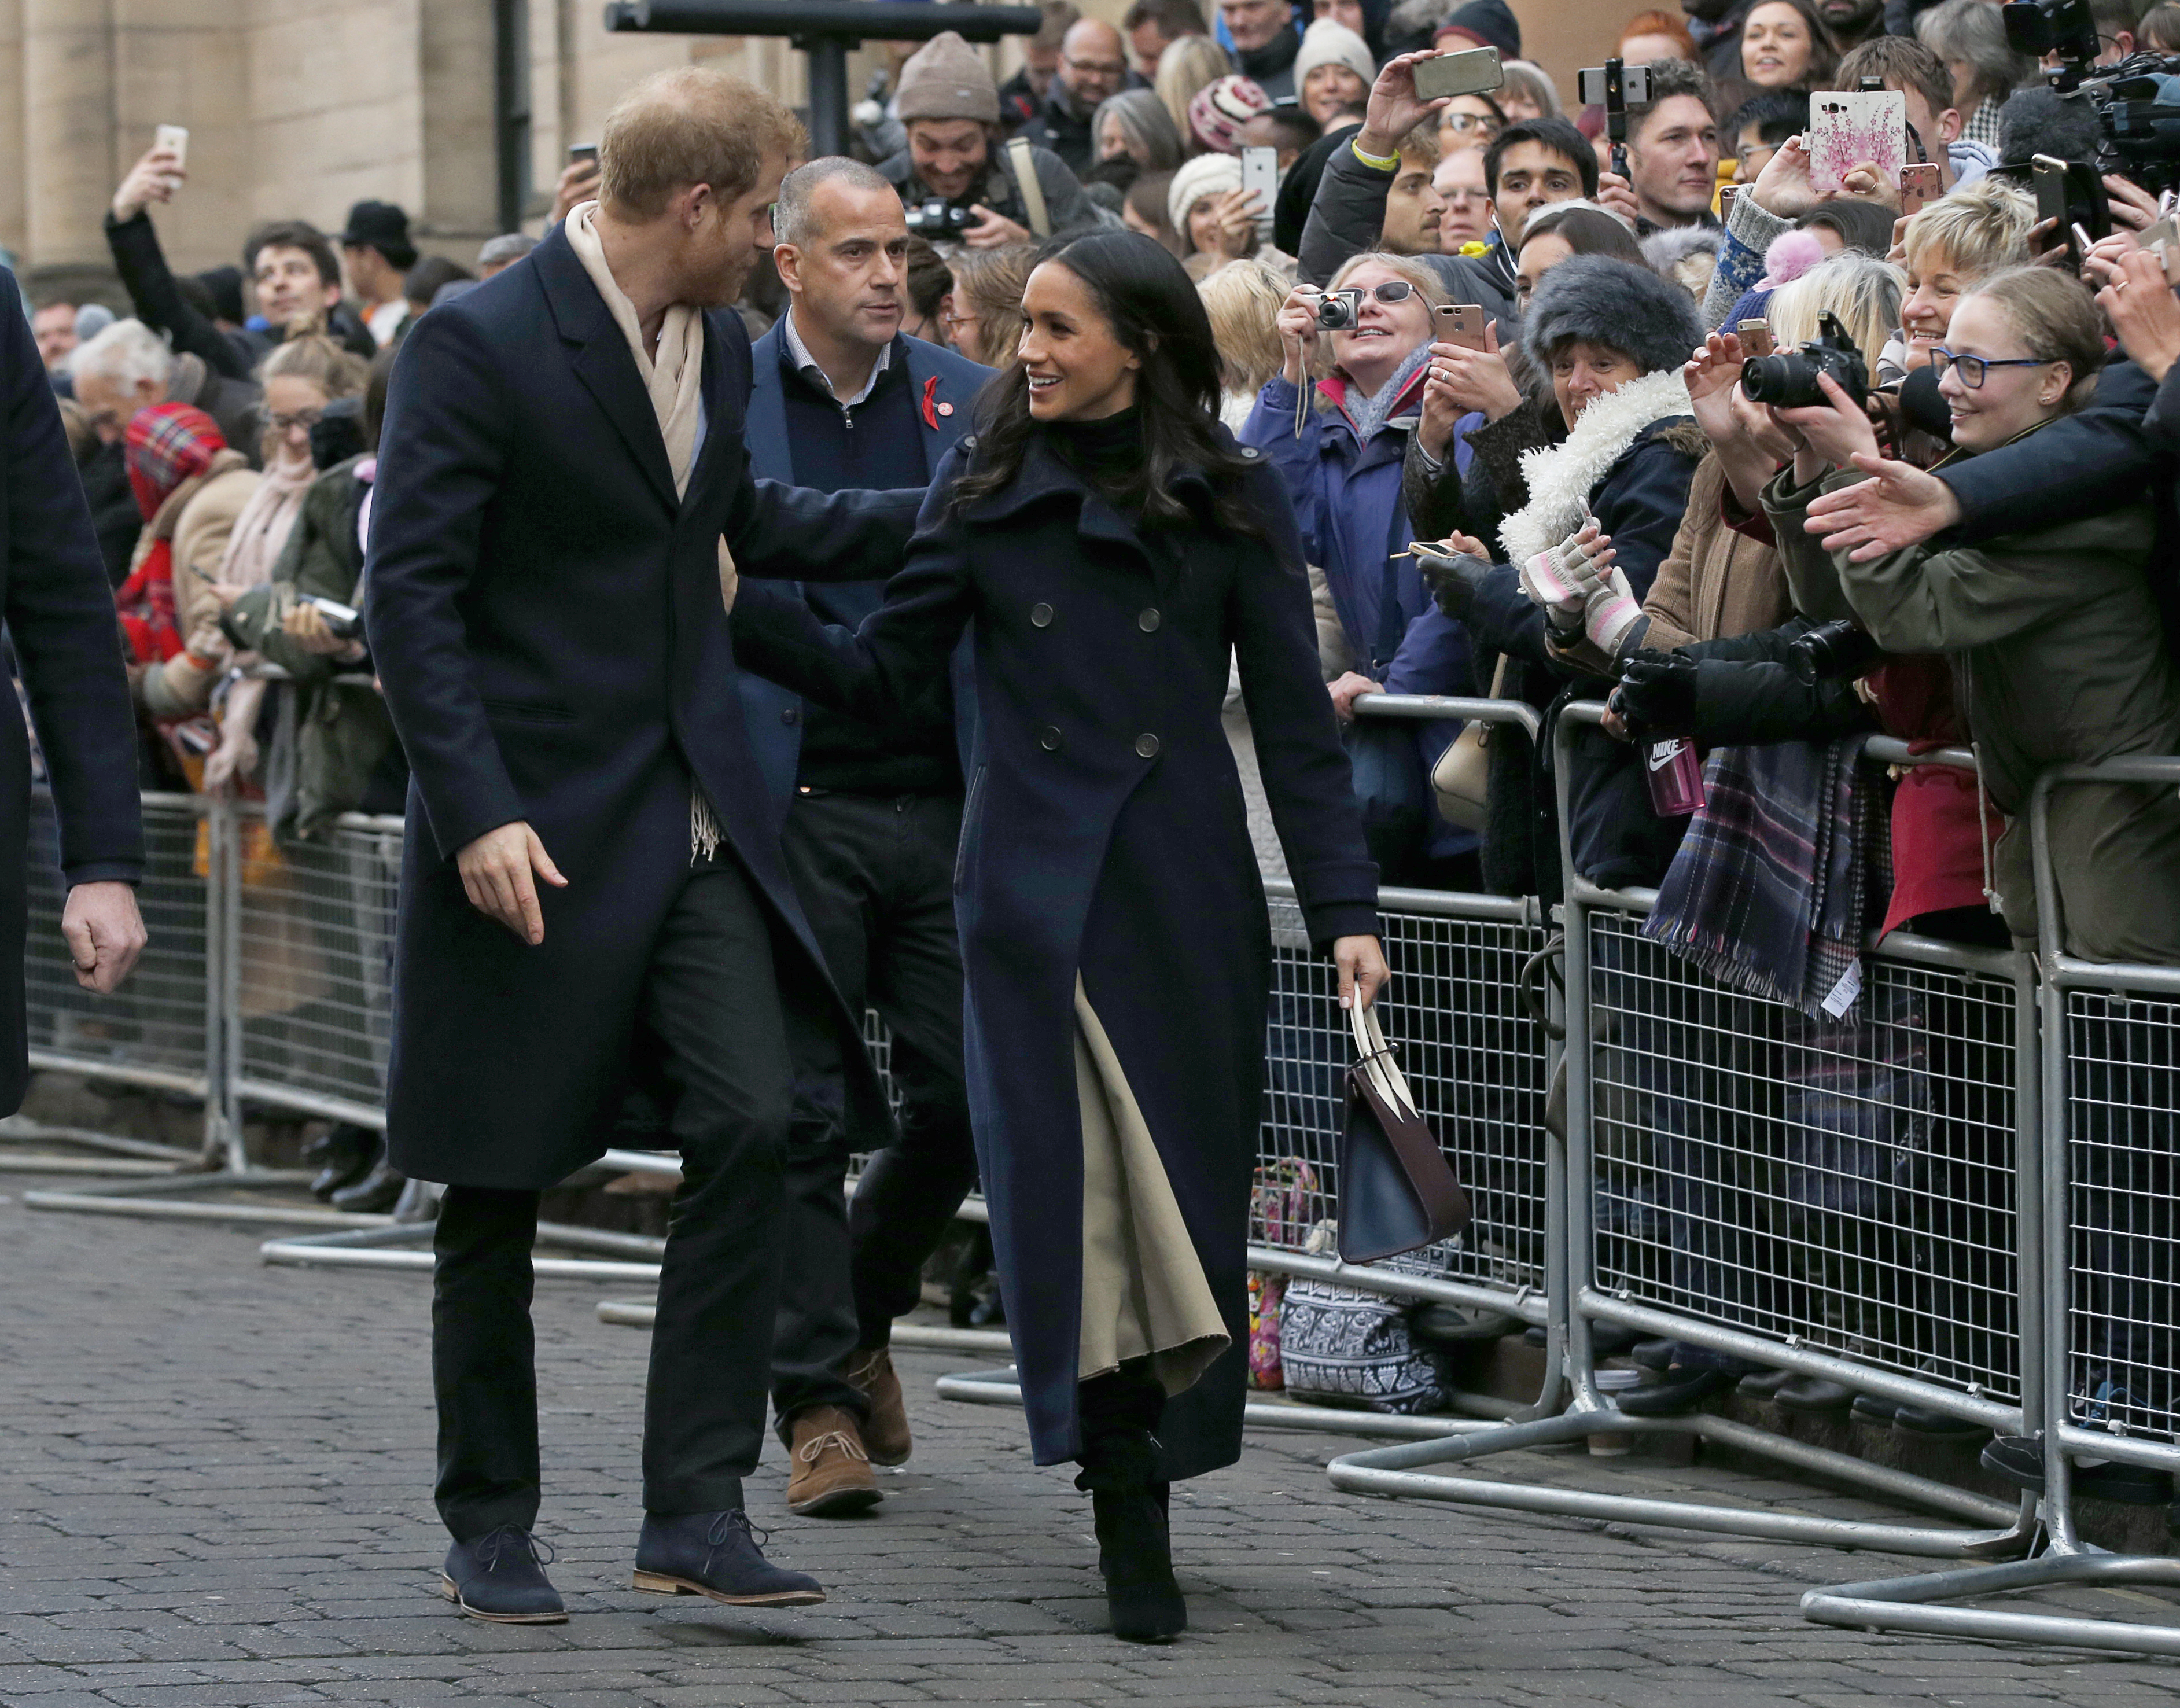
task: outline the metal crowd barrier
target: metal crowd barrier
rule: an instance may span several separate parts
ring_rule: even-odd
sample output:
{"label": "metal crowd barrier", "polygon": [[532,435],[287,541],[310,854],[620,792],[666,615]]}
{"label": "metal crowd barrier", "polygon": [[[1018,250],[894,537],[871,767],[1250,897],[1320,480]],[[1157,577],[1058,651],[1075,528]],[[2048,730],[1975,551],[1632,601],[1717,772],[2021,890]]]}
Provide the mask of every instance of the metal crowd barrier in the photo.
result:
{"label": "metal crowd barrier", "polygon": [[2139,1584],[2180,1589],[2180,1558],[2112,1554],[2084,1542],[2075,1527],[2073,1461],[2087,1457],[2180,1472],[2180,1292],[2175,1192],[2180,1176],[2180,967],[2093,962],[2067,952],[2061,891],[2050,842],[2051,798],[2067,787],[2130,783],[2170,790],[2180,785],[2180,758],[2144,757],[2055,769],[2039,780],[2029,807],[2040,936],[2043,1129],[2040,1231],[2045,1298],[2040,1359],[2031,1361],[2041,1391],[2024,1433],[2041,1435],[2045,1550],[2027,1562],[1846,1585],[1804,1595],[1804,1614],[1822,1623],[2180,1656],[2180,1628],[1946,1603],[2053,1586]]}
{"label": "metal crowd barrier", "polygon": [[[1482,1435],[1355,1452],[1332,1462],[1333,1485],[1349,1490],[1939,1556],[2003,1556],[2029,1545],[2032,1511],[1705,1413],[1649,1419],[1625,1414],[1596,1381],[1592,1325],[1616,1324],[1709,1353],[1788,1369],[2017,1433],[2025,1429],[2021,1347],[2036,1344],[2038,1288],[2007,1257],[2036,1248],[2033,987],[2024,959],[1896,935],[1863,960],[1867,983],[1853,1023],[1819,1027],[1788,1006],[1720,985],[1639,934],[1655,892],[1603,890],[1576,873],[1566,826],[1571,730],[1599,721],[1601,704],[1566,708],[1554,733],[1566,879],[1567,1263],[1565,1366],[1572,1397],[1564,1413]],[[1596,1436],[1694,1437],[1962,1520],[1970,1528],[1902,1525],[1441,1474],[1425,1468],[1517,1449],[1572,1444]],[[1912,755],[1893,742],[1875,755],[1896,763],[1970,763],[1965,755]]]}

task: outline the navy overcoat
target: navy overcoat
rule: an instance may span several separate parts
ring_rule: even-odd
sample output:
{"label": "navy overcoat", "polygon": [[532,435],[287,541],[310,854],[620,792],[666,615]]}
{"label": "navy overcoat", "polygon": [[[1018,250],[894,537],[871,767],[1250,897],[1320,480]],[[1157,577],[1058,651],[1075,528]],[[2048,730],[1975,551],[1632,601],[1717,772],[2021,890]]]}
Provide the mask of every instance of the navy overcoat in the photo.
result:
{"label": "navy overcoat", "polygon": [[[140,879],[144,859],[138,791],[135,729],[113,596],[51,384],[33,340],[14,274],[0,267],[0,608],[27,694],[59,821],[61,866],[66,883]],[[27,1037],[21,961],[27,918],[26,865],[31,771],[30,742],[20,715],[0,716],[0,1115],[19,1108],[27,1083]]]}
{"label": "navy overcoat", "polygon": [[[869,581],[898,564],[921,493],[819,494],[752,481],[743,439],[751,346],[737,316],[706,317],[703,438],[685,496],[679,499],[655,416],[625,338],[559,229],[526,258],[415,324],[391,377],[367,563],[369,634],[388,702],[413,769],[395,956],[395,1028],[388,1093],[388,1155],[402,1171],[432,1182],[542,1189],[603,1153],[627,1083],[641,985],[657,934],[691,867],[691,781],[699,779],[737,857],[768,906],[781,996],[840,1037],[852,1114],[885,1123],[881,1091],[787,881],[742,716],[716,552],[724,533],[744,576]],[[545,941],[532,948],[469,906],[453,857],[477,835],[517,819],[531,824],[569,886],[540,889]]]}
{"label": "navy overcoat", "polygon": [[1277,475],[1261,464],[1241,478],[1268,538],[1233,536],[1211,522],[1207,479],[1185,473],[1175,486],[1201,521],[1153,545],[1039,438],[1011,487],[954,511],[950,492],[977,443],[966,440],[939,470],[904,570],[888,586],[885,604],[851,636],[766,588],[736,617],[745,664],[871,719],[916,694],[970,625],[981,714],[955,879],[966,981],[966,1060],[976,1140],[1037,1461],[1076,1457],[1083,1174],[1073,1043],[1077,972],[1135,1092],[1234,1344],[1194,1387],[1170,1402],[1159,1430],[1169,1478],[1228,1464],[1239,1454],[1246,1378],[1247,1215],[1257,1150],[1269,977],[1268,916],[1236,768],[1220,719],[1231,658],[1236,658],[1269,802],[1313,939],[1377,932],[1376,884],[1317,655],[1307,583],[1291,505]]}

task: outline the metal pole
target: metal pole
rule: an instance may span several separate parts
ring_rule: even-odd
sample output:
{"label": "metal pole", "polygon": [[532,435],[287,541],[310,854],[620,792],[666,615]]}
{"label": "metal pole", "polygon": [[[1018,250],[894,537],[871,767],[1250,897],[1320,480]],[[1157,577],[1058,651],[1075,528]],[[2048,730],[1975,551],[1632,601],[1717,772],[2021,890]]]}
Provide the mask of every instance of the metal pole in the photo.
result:
{"label": "metal pole", "polygon": [[831,35],[794,37],[791,45],[807,54],[808,124],[813,156],[845,155],[849,141],[847,55],[851,43],[847,38]]}

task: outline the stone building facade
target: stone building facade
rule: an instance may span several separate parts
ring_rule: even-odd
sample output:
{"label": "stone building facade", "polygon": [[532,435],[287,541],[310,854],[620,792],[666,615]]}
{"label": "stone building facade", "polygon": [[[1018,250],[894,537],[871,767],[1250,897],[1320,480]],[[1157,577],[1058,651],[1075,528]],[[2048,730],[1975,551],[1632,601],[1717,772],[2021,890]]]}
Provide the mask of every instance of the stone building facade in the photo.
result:
{"label": "stone building facade", "polygon": [[[357,199],[389,200],[408,210],[421,248],[470,262],[482,240],[499,231],[508,191],[535,233],[570,144],[594,141],[605,113],[629,84],[656,69],[694,60],[720,65],[800,103],[805,93],[801,56],[782,40],[608,34],[599,0],[0,0],[0,241],[28,282],[118,300],[101,225],[115,185],[164,123],[189,128],[189,183],[155,217],[171,260],[182,271],[237,262],[242,234],[260,219],[300,216],[333,233]],[[1610,31],[1599,8],[1514,0],[1530,51],[1571,91],[1573,67]],[[868,48],[851,59],[851,97],[879,58]],[[1128,0],[1078,0],[1087,13],[1118,19]],[[1018,62],[1010,43],[994,51],[1002,75]]]}

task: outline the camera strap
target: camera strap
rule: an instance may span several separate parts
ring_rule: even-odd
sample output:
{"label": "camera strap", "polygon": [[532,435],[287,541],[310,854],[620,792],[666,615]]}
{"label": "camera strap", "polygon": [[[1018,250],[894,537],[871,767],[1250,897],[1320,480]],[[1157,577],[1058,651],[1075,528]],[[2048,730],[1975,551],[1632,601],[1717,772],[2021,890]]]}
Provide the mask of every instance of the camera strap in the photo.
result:
{"label": "camera strap", "polygon": [[1031,143],[1018,136],[1005,144],[1005,150],[1032,234],[1039,240],[1049,239],[1052,234],[1049,214],[1037,171]]}

